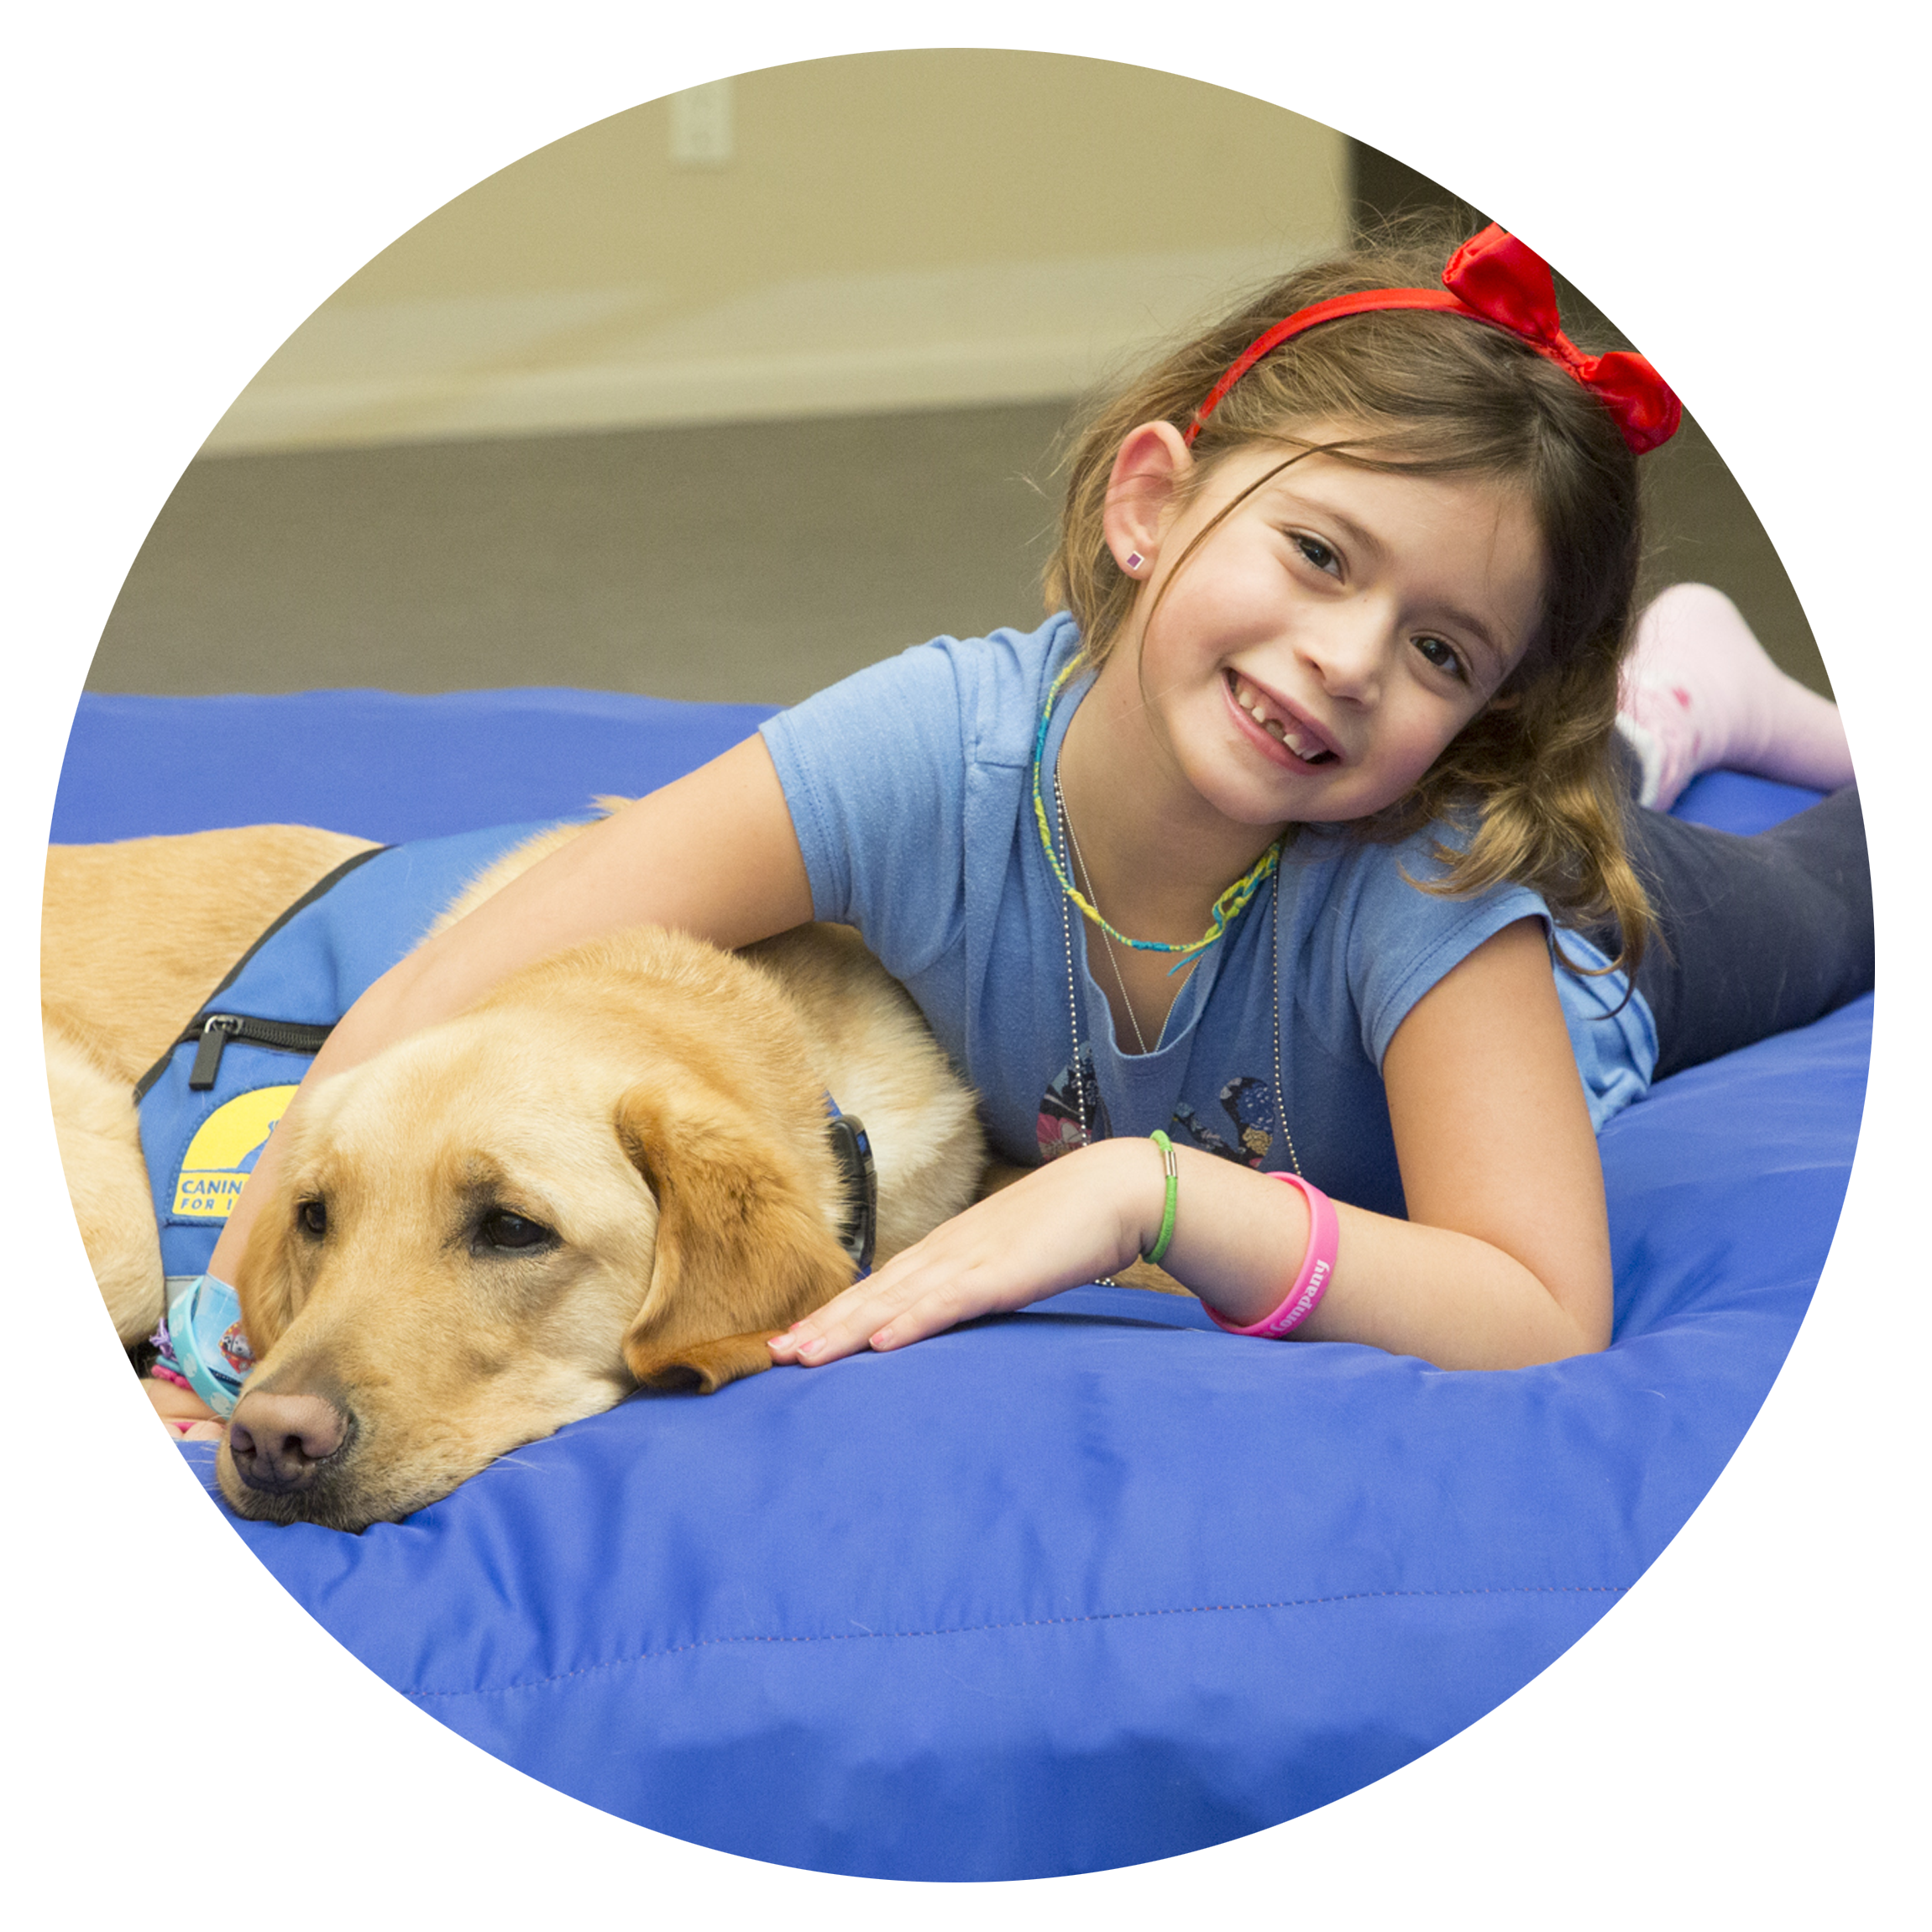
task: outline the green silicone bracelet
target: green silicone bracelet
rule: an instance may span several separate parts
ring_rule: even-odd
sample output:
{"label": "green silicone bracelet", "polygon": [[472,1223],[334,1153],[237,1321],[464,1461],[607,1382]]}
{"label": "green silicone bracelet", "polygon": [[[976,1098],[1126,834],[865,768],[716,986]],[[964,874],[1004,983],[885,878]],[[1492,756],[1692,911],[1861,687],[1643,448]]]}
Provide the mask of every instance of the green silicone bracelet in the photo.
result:
{"label": "green silicone bracelet", "polygon": [[1142,1259],[1150,1264],[1158,1264],[1165,1254],[1171,1240],[1176,1214],[1178,1179],[1175,1149],[1165,1132],[1155,1129],[1149,1137],[1162,1153],[1165,1178],[1164,1212],[1159,1234],[1151,1249],[1144,1253]]}

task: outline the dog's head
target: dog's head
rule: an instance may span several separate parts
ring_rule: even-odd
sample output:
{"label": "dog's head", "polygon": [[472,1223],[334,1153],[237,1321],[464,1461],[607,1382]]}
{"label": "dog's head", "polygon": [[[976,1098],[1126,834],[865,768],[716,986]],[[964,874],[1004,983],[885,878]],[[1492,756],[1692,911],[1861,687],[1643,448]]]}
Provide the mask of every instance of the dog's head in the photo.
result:
{"label": "dog's head", "polygon": [[840,1196],[819,1089],[784,1003],[767,979],[729,956],[672,934],[638,932],[580,949],[519,974],[478,1008],[312,1089],[288,1124],[277,1182],[253,1230],[238,1291],[258,1364],[237,1406],[217,1465],[224,1495],[243,1516],[357,1529],[432,1502],[505,1452],[611,1406],[639,1385],[707,1391],[769,1364],[765,1338],[844,1287],[852,1270],[834,1233]]}

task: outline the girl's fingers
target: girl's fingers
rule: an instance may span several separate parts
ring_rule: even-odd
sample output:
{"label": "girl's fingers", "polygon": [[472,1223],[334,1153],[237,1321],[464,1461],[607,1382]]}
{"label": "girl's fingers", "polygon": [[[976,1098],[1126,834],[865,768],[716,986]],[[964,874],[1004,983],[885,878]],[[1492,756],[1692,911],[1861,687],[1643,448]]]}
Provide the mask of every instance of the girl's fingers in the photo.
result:
{"label": "girl's fingers", "polygon": [[901,1339],[917,1338],[906,1330],[916,1325],[919,1335],[939,1332],[958,1317],[929,1310],[927,1320],[919,1322],[920,1306],[930,1296],[922,1294],[916,1277],[902,1265],[909,1259],[909,1253],[890,1264],[894,1273],[882,1272],[851,1287],[823,1308],[804,1318],[770,1344],[776,1359],[816,1363],[835,1359],[868,1346],[875,1334],[889,1326]]}
{"label": "girl's fingers", "polygon": [[1123,1264],[1123,1202],[1159,1193],[1160,1164],[1149,1149],[1108,1143],[1043,1169],[965,1211],[770,1343],[774,1360],[814,1366],[872,1347],[881,1350],[903,1346],[979,1316],[1016,1309]]}
{"label": "girl's fingers", "polygon": [[772,1359],[813,1366],[837,1360],[867,1347],[888,1348],[940,1333],[970,1314],[982,1314],[960,1291],[952,1271],[930,1256],[919,1256],[909,1248],[874,1276],[854,1285],[772,1341]]}
{"label": "girl's fingers", "polygon": [[178,1440],[221,1442],[226,1436],[226,1424],[212,1418],[197,1419],[180,1416],[165,1416],[160,1418],[170,1436]]}
{"label": "girl's fingers", "polygon": [[868,1347],[882,1350],[908,1345],[981,1315],[1017,1308],[1065,1285],[1060,1280],[1045,1279],[1034,1257],[1029,1264],[1017,1259],[1010,1244],[999,1252],[976,1230],[960,1231],[956,1222],[896,1258],[877,1275],[804,1318],[772,1343],[775,1359],[812,1365],[840,1359]]}

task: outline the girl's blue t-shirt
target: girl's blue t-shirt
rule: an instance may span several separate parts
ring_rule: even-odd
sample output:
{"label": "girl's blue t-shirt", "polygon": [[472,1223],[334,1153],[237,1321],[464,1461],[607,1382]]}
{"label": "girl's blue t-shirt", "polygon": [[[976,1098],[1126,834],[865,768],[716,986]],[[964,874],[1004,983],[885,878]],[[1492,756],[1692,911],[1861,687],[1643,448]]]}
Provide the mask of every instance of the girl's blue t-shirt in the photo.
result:
{"label": "girl's blue t-shirt", "polygon": [[[1006,1160],[1032,1165],[1076,1143],[1081,1105],[1096,1138],[1166,1129],[1174,1139],[1268,1170],[1293,1166],[1275,1097],[1277,989],[1281,1105],[1301,1172],[1336,1198],[1400,1216],[1404,1202],[1380,1068],[1391,1037],[1416,1001],[1484,940],[1524,915],[1549,916],[1539,895],[1516,885],[1448,899],[1411,882],[1441,877],[1427,833],[1393,846],[1309,828],[1290,844],[1278,872],[1187,978],[1153,1052],[1123,1055],[1086,954],[1085,921],[1071,916],[1043,850],[1031,800],[1033,747],[1050,684],[1078,647],[1074,621],[1063,613],[1030,635],[1002,630],[982,640],[939,639],[858,673],[762,726],[787,799],[820,919],[851,923],[912,994],[942,1044],[977,1090],[993,1146]],[[1594,1125],[1647,1091],[1657,1051],[1652,1016],[1620,971],[1586,977],[1552,965]],[[1068,721],[1092,681],[1074,681],[1055,709],[1045,753],[1045,793]],[[1575,933],[1563,932],[1561,950],[1578,965],[1601,968],[1608,961]],[[1081,1057],[1076,1068],[1068,950]]]}

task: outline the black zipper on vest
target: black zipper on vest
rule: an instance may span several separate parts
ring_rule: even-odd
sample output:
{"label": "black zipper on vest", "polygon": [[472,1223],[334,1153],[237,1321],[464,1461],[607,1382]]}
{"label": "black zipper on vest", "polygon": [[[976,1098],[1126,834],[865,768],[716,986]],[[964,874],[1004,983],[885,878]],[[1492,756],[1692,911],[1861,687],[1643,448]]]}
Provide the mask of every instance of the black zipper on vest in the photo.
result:
{"label": "black zipper on vest", "polygon": [[207,1091],[215,1086],[225,1047],[232,1040],[312,1055],[317,1052],[333,1029],[327,1025],[270,1021],[243,1015],[213,1013],[198,1016],[176,1042],[176,1046],[191,1041],[199,1043],[187,1082],[191,1091]]}
{"label": "black zipper on vest", "polygon": [[[135,1086],[134,1097],[138,1105],[163,1076],[181,1045],[199,1043],[189,1085],[196,1092],[212,1087],[228,1039],[234,1038],[289,1051],[314,1054],[332,1029],[327,1026],[270,1021],[212,1011],[206,1005]],[[374,845],[332,869],[285,909],[232,966],[210,997],[211,1004],[230,987],[261,949],[294,918],[361,866],[393,847]]]}

